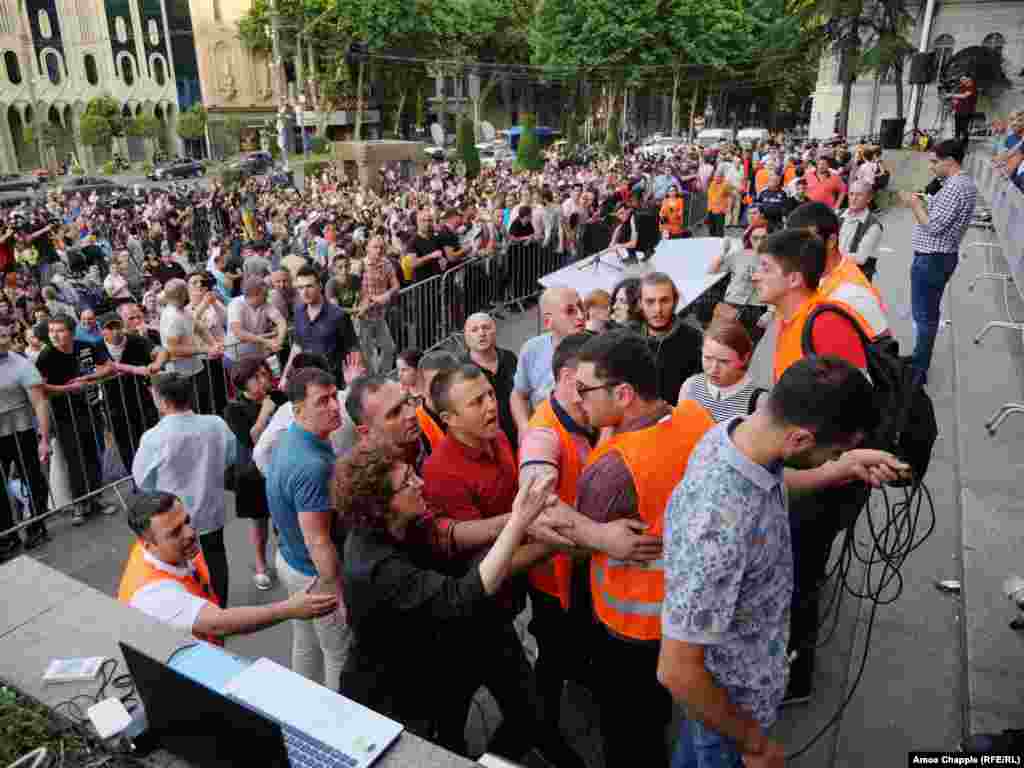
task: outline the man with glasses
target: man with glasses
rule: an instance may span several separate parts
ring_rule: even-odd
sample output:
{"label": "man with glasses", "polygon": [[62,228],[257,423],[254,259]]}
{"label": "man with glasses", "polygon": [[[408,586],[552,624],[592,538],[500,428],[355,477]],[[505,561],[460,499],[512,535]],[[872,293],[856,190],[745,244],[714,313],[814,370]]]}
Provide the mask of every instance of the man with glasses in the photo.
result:
{"label": "man with glasses", "polygon": [[544,291],[540,299],[540,311],[545,333],[528,340],[521,349],[514,379],[514,386],[511,396],[511,412],[519,433],[526,429],[532,412],[550,393],[554,387],[552,364],[555,349],[563,338],[572,334],[583,332],[585,328],[585,312],[581,298],[576,290],[565,286],[553,286]]}
{"label": "man with glasses", "polygon": [[[585,413],[591,429],[611,428],[615,433],[592,452],[579,479],[577,502],[578,513],[599,524],[622,519],[641,522],[642,531],[656,537],[662,536],[664,509],[675,486],[683,477],[691,450],[714,423],[709,413],[692,400],[673,408],[659,396],[658,371],[646,341],[629,331],[617,331],[592,338],[579,352],[576,374],[576,405]],[[591,590],[595,613],[606,630],[598,650],[600,679],[595,690],[601,716],[605,760],[608,765],[668,766],[665,728],[672,718],[671,696],[657,682],[661,603],[664,597],[662,561],[637,562],[634,558],[621,559],[599,552],[592,555]]]}
{"label": "man with glasses", "polygon": [[340,306],[325,301],[319,277],[315,269],[307,264],[298,271],[296,286],[300,300],[295,313],[294,342],[292,346],[292,356],[300,352],[323,356],[332,366],[332,374],[342,376],[342,363],[351,352],[361,357],[359,344],[351,318]]}
{"label": "man with glasses", "polygon": [[911,302],[916,342],[911,361],[919,379],[926,383],[939,323],[941,298],[946,285],[956,269],[960,244],[969,226],[977,201],[977,189],[974,180],[962,170],[965,148],[961,142],[951,139],[938,143],[931,152],[930,162],[936,177],[945,179],[943,186],[927,205],[916,194],[900,191],[899,197],[912,211],[915,221],[912,237],[914,257],[911,269]]}

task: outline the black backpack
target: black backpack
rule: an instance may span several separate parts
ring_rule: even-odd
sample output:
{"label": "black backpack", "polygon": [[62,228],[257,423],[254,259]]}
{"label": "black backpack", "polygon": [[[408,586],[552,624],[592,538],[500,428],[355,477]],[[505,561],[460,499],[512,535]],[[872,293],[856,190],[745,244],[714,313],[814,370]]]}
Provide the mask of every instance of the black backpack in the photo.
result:
{"label": "black backpack", "polygon": [[875,191],[880,191],[887,188],[891,179],[891,175],[888,169],[883,169],[883,171],[875,176],[873,187]]}
{"label": "black backpack", "polygon": [[801,342],[804,355],[815,355],[812,337],[812,330],[815,319],[823,313],[830,312],[845,318],[855,330],[864,347],[868,374],[874,386],[881,419],[877,431],[865,441],[865,446],[889,451],[910,465],[914,473],[910,484],[918,484],[925,476],[938,434],[938,428],[931,398],[920,384],[914,384],[913,370],[908,359],[899,356],[898,342],[891,338],[872,341],[866,336],[858,323],[847,311],[837,305],[825,303],[812,310],[804,327]]}

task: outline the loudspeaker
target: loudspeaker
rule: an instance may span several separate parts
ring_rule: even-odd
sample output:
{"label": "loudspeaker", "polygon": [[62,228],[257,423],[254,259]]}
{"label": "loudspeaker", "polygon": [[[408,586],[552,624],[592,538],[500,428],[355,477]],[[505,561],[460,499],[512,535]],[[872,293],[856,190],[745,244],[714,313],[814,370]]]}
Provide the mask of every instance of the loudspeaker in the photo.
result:
{"label": "loudspeaker", "polygon": [[930,83],[934,80],[936,75],[935,68],[935,53],[933,52],[914,54],[911,58],[908,82],[913,85]]}

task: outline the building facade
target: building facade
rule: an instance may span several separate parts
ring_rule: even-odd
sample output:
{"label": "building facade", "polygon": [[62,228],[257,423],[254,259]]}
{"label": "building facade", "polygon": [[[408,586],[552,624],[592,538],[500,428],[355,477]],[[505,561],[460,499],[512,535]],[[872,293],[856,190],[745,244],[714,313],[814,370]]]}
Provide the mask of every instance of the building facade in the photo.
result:
{"label": "building facade", "polygon": [[[1020,91],[1024,81],[1021,73],[1024,66],[1024,0],[936,0],[931,27],[927,32],[925,50],[936,52],[939,68],[960,50],[975,45],[999,49],[1002,53],[1004,70],[1010,81],[1009,86],[991,94],[983,94],[979,100],[978,111],[984,113],[988,122],[1021,107]],[[866,73],[857,78],[852,90],[847,136],[856,137],[879,134],[882,119],[897,117],[896,87],[890,77]],[[842,97],[839,56],[827,55],[821,59],[816,89],[812,97],[809,133],[812,138],[824,138],[834,134]],[[937,83],[922,86],[918,129],[938,131],[942,136],[952,136],[953,119],[939,97]],[[909,62],[903,72],[905,130],[910,131],[913,118],[911,111],[913,86],[907,83]],[[916,25],[906,35],[919,48],[926,7],[922,4],[909,7],[916,19]]]}
{"label": "building facade", "polygon": [[[42,149],[36,140],[27,141],[25,126],[32,126],[35,137],[45,121],[59,127],[61,139],[55,151],[61,159],[73,153],[80,162],[106,160],[106,149],[93,153],[80,143],[80,120],[90,99],[105,95],[116,99],[125,117],[151,115],[162,125],[157,142],[166,149],[175,150],[174,123],[179,110],[175,55],[180,47],[172,37],[168,6],[184,0],[0,0],[0,172],[15,172],[42,166]],[[128,139],[110,149],[129,154]]]}

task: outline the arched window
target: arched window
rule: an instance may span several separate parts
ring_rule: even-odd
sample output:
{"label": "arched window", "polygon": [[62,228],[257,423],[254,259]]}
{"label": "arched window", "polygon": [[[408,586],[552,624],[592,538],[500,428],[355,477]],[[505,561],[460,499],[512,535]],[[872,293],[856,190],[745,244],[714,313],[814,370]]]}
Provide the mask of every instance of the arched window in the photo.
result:
{"label": "arched window", "polygon": [[983,40],[982,45],[997,52],[1001,55],[1005,44],[1005,39],[1003,35],[996,32],[987,35]]}
{"label": "arched window", "polygon": [[49,79],[52,84],[56,85],[61,82],[61,65],[59,56],[55,52],[51,51],[46,53],[44,60],[47,73]]}
{"label": "arched window", "polygon": [[158,57],[154,57],[152,61],[152,67],[154,79],[157,84],[161,86],[165,84],[166,79],[164,65],[162,58]]}
{"label": "arched window", "polygon": [[940,76],[946,64],[953,55],[955,44],[954,38],[948,34],[943,34],[936,37],[932,45],[932,51],[936,53],[935,72]]}
{"label": "arched window", "polygon": [[51,38],[53,33],[49,16],[46,10],[40,9],[38,13],[38,25],[41,36],[45,39]]}
{"label": "arched window", "polygon": [[98,85],[98,71],[95,57],[91,54],[85,54],[84,59],[84,68],[87,81],[90,85]]}
{"label": "arched window", "polygon": [[12,51],[6,51],[4,54],[4,60],[7,77],[12,84],[20,84],[22,80],[19,61],[17,55]]}
{"label": "arched window", "polygon": [[155,46],[158,45],[160,39],[159,28],[155,19],[150,19],[148,22],[148,32],[151,45]]}
{"label": "arched window", "polygon": [[132,60],[130,56],[124,56],[121,61],[122,75],[125,85],[130,86],[134,83],[134,74]]}

